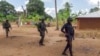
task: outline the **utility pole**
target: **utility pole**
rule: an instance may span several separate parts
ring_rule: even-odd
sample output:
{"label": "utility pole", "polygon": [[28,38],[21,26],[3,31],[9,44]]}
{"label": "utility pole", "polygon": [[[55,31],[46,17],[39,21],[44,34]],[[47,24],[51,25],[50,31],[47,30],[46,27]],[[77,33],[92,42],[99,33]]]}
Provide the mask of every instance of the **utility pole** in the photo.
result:
{"label": "utility pole", "polygon": [[25,11],[24,7],[22,5],[23,12],[24,20],[26,15],[24,14],[26,14]]}
{"label": "utility pole", "polygon": [[100,10],[100,1],[98,0],[98,7]]}
{"label": "utility pole", "polygon": [[56,30],[59,30],[58,18],[57,11],[57,0],[55,0],[55,10],[56,18],[57,24],[56,22],[57,26],[56,24]]}

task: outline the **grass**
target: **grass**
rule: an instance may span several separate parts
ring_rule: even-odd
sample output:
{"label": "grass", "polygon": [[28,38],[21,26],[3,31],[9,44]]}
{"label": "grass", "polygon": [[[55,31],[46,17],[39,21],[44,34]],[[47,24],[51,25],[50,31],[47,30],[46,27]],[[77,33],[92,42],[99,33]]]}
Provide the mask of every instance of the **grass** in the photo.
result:
{"label": "grass", "polygon": [[[83,39],[87,38],[96,39],[100,39],[100,31],[94,30],[88,30],[90,31],[86,30],[79,30],[81,31],[77,30],[75,32],[75,38],[83,38]],[[59,34],[60,37],[64,37],[65,35],[62,33]]]}
{"label": "grass", "polygon": [[82,30],[80,31],[76,31],[75,36],[75,37],[80,38],[91,38],[95,39],[96,38],[100,38],[100,31],[96,30]]}

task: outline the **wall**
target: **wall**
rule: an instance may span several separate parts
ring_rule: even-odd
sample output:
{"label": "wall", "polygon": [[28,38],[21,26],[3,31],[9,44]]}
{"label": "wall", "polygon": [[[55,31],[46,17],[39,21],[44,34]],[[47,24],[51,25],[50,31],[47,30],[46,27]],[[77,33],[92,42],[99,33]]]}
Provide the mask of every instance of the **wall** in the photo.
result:
{"label": "wall", "polygon": [[80,29],[100,29],[100,18],[77,18],[78,22],[77,20],[77,28]]}

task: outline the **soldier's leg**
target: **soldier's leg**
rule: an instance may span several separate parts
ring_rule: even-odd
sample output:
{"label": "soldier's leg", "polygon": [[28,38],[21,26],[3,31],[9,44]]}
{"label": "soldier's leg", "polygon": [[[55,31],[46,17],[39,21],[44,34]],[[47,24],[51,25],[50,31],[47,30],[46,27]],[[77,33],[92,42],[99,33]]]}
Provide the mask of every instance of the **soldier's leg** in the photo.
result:
{"label": "soldier's leg", "polygon": [[44,41],[44,36],[43,34],[41,41],[42,45]]}
{"label": "soldier's leg", "polygon": [[70,56],[73,56],[72,49],[72,41],[70,41],[69,49],[70,53]]}
{"label": "soldier's leg", "polygon": [[65,55],[66,55],[66,52],[69,47],[69,42],[67,40],[67,44],[62,54]]}
{"label": "soldier's leg", "polygon": [[41,41],[42,45],[44,45],[43,42],[44,42],[45,32],[43,30],[42,34],[42,38]]}
{"label": "soldier's leg", "polygon": [[45,33],[41,32],[40,33],[41,38],[39,44],[42,45],[43,45],[44,38],[44,34]]}
{"label": "soldier's leg", "polygon": [[6,31],[6,38],[8,38],[8,34],[9,30],[8,29],[4,30]]}
{"label": "soldier's leg", "polygon": [[41,38],[39,42],[40,46],[41,45],[42,39],[42,35]]}
{"label": "soldier's leg", "polygon": [[42,32],[40,32],[40,39],[39,44],[41,44],[42,36]]}
{"label": "soldier's leg", "polygon": [[40,45],[45,45],[43,44],[44,36],[41,36],[41,38],[39,42]]}

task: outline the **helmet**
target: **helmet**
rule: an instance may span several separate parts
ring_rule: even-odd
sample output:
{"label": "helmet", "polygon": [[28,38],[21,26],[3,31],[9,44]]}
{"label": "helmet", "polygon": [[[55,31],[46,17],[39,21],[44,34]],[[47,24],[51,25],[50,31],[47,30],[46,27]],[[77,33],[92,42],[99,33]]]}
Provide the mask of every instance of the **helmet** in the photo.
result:
{"label": "helmet", "polygon": [[72,21],[74,20],[70,17],[68,17],[67,21]]}
{"label": "helmet", "polygon": [[7,23],[9,20],[6,20]]}
{"label": "helmet", "polygon": [[46,21],[43,19],[38,19],[41,21]]}

